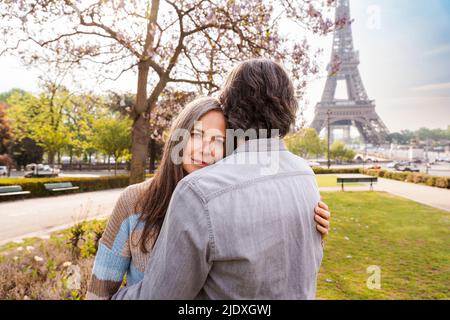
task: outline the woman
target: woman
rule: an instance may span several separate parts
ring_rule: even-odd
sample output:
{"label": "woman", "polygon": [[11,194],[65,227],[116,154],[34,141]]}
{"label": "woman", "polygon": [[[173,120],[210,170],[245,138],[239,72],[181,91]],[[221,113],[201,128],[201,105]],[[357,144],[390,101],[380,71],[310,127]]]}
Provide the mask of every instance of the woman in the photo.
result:
{"label": "woman", "polygon": [[[144,182],[127,187],[120,196],[109,220],[105,231],[100,241],[88,290],[87,299],[110,299],[117,291],[125,279],[127,284],[135,284],[142,279],[151,250],[157,238],[173,192],[179,181],[186,175],[222,159],[224,154],[224,139],[226,127],[226,121],[219,103],[216,99],[207,97],[198,99],[188,104],[177,118],[172,126],[170,138],[166,144],[160,166],[154,177]],[[324,236],[328,233],[330,213],[326,204],[320,202],[320,207],[315,208],[316,213],[315,217],[318,231]],[[215,128],[208,131],[207,138],[197,124],[200,123],[206,128]],[[181,149],[180,161],[174,161],[173,155]],[[180,142],[177,138],[180,134],[187,133],[189,139],[184,139]]]}

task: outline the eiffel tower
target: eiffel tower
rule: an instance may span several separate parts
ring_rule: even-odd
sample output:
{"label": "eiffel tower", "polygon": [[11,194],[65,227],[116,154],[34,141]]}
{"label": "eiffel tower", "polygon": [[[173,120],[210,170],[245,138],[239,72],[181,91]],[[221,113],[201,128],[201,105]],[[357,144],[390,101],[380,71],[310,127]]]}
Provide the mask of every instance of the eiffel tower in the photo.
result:
{"label": "eiffel tower", "polygon": [[[344,139],[350,139],[350,127],[355,126],[366,143],[376,145],[383,144],[389,131],[375,110],[375,101],[369,99],[362,81],[358,67],[359,63],[359,52],[354,50],[351,24],[349,0],[337,0],[336,9],[336,21],[346,21],[345,25],[334,32],[331,61],[327,68],[329,74],[325,86],[321,101],[316,105],[314,119],[310,126],[320,133],[322,129],[327,127],[328,123],[328,116],[330,123],[330,132],[334,128],[344,128]],[[347,99],[337,99],[335,98],[338,81],[346,82],[347,91]]]}

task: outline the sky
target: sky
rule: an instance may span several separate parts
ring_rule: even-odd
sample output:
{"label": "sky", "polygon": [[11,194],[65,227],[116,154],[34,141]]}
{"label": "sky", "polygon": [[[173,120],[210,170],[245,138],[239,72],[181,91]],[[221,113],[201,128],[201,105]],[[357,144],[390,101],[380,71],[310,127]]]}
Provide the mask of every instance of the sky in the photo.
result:
{"label": "sky", "polygon": [[[415,130],[421,127],[436,128],[447,128],[450,124],[450,0],[351,0],[351,14],[355,20],[352,27],[355,49],[359,51],[361,64],[359,68],[369,98],[376,101],[376,110],[391,132],[399,131],[404,129]],[[308,89],[308,99],[311,103],[306,112],[306,118],[312,120],[315,103],[320,100],[326,77],[322,77],[311,83]],[[328,62],[330,56],[332,36],[317,41],[326,49],[323,59]]]}
{"label": "sky", "polygon": [[[435,128],[447,128],[450,124],[450,0],[351,0],[351,15],[355,20],[353,24],[353,32],[355,48],[359,53],[361,62],[359,69],[369,97],[376,101],[376,110],[391,132],[396,132],[404,129],[415,130],[422,127]],[[8,57],[0,57],[0,92],[6,91],[12,88],[20,88],[34,92],[38,91],[36,72],[31,71],[20,65],[18,58]],[[306,98],[309,102],[306,107],[305,116],[308,124],[313,118],[315,104],[320,100],[325,82],[325,69],[330,57],[332,35],[325,37],[310,39],[314,46],[323,48],[324,52],[319,61],[323,68],[323,73],[308,85]],[[134,74],[130,73],[113,85],[115,88],[134,91],[136,82]],[[283,27],[292,31],[290,26]]]}

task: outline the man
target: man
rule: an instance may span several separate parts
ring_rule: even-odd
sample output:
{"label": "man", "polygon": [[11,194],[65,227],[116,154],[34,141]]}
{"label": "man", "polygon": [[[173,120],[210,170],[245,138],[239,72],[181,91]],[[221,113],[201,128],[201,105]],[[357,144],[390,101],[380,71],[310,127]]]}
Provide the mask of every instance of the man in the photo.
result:
{"label": "man", "polygon": [[289,131],[294,122],[298,108],[293,85],[284,69],[278,64],[266,59],[254,59],[242,63],[233,69],[225,83],[220,98],[225,116],[233,135],[227,134],[227,148],[236,141],[238,146],[229,156],[215,164],[190,174],[179,183],[174,193],[161,230],[147,266],[143,281],[135,285],[120,289],[112,299],[315,299],[316,280],[323,254],[320,234],[316,230],[313,213],[320,198],[314,174],[305,161],[287,151],[282,139]]}

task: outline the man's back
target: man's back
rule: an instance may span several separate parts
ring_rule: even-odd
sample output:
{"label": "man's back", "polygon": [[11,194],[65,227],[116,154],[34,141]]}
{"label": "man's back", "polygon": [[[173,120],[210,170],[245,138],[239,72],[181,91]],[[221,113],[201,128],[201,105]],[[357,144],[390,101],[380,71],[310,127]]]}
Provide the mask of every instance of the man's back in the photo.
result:
{"label": "man's back", "polygon": [[[322,257],[321,235],[316,230],[314,219],[314,209],[320,198],[314,174],[305,161],[287,151],[280,140],[251,140],[236,150],[233,154],[216,164],[188,176],[184,181],[193,186],[204,200],[209,215],[214,244],[214,251],[211,258],[213,262],[204,286],[197,298],[216,299],[315,299],[316,279]],[[270,154],[271,159],[267,166],[263,164]],[[257,142],[262,143],[256,153]]]}
{"label": "man's back", "polygon": [[[316,230],[314,219],[314,209],[320,198],[314,174],[305,161],[288,152],[280,139],[268,140],[252,140],[241,146],[230,156],[211,166],[195,172],[180,181],[172,197],[164,222],[152,253],[142,281],[135,285],[120,289],[112,299],[315,299],[316,279],[323,253],[320,234]],[[258,152],[251,152],[259,142],[261,147]],[[269,166],[264,165],[270,154]]]}

